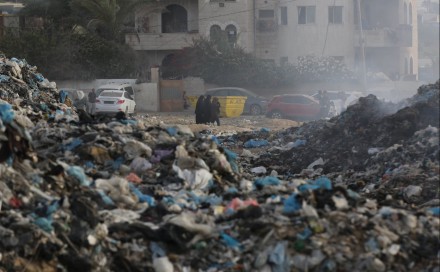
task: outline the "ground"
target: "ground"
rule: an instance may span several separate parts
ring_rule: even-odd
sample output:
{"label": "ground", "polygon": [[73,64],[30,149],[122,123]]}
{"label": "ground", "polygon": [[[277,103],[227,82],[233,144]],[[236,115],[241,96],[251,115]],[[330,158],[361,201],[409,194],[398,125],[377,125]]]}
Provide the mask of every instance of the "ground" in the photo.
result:
{"label": "ground", "polygon": [[244,115],[233,118],[220,118],[221,126],[199,124],[195,124],[195,115],[191,110],[182,112],[140,113],[139,115],[149,118],[153,124],[157,121],[157,124],[162,123],[172,125],[178,124],[183,125],[187,125],[195,132],[206,130],[210,130],[213,134],[224,133],[232,134],[238,132],[257,130],[263,128],[268,128],[275,131],[285,129],[291,127],[298,126],[302,123],[294,121],[282,119],[273,119],[267,118],[263,115],[258,116]]}

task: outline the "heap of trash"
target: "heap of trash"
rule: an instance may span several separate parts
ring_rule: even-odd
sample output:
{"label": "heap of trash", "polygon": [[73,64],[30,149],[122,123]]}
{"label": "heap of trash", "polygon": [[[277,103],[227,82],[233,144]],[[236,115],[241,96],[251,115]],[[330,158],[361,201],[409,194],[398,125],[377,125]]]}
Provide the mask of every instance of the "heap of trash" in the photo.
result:
{"label": "heap of trash", "polygon": [[[438,126],[424,120],[432,109],[428,107],[436,95],[438,104],[438,83],[407,103],[423,103],[413,118],[393,111],[360,116],[354,113],[366,106],[380,108],[380,102],[369,96],[339,117],[326,121],[318,121],[278,133],[263,129],[259,132],[219,137],[206,133],[194,134],[187,126],[162,124],[151,126],[147,117],[139,118],[113,117],[96,120],[66,104],[56,87],[35,85],[37,72],[23,61],[3,59],[1,70],[0,132],[0,271],[309,271],[434,271],[439,267],[440,241],[439,204],[411,205],[389,193],[382,199],[374,190],[362,191],[358,180],[364,180],[366,188],[374,175],[383,175],[376,183],[387,183],[391,189],[412,182],[407,176],[424,182],[409,188],[405,187],[408,199],[425,195],[425,184],[437,183],[431,194],[438,200]],[[332,130],[351,144],[357,140],[360,144],[348,147],[352,153],[336,156],[331,152],[346,152],[341,143],[332,143]],[[21,76],[11,74],[11,61],[19,64]],[[267,148],[268,155],[252,154],[250,148]],[[366,127],[350,125],[353,119],[365,122]],[[233,143],[241,145],[242,154],[237,153]],[[310,162],[300,160],[308,151]],[[359,188],[351,186],[354,180]]]}

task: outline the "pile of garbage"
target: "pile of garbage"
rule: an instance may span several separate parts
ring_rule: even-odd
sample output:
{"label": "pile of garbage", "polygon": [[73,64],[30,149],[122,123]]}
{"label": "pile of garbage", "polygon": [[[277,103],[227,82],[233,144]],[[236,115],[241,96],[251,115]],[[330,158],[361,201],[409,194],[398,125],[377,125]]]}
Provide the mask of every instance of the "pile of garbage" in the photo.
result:
{"label": "pile of garbage", "polygon": [[[261,271],[333,271],[337,270],[400,271],[432,271],[439,266],[439,207],[434,205],[409,207],[386,196],[388,203],[367,197],[344,184],[344,179],[320,174],[311,166],[309,177],[277,172],[274,165],[269,171],[256,163],[258,157],[250,152],[234,153],[229,138],[248,147],[266,147],[285,155],[294,152],[275,148],[282,140],[251,139],[257,135],[275,136],[265,129],[257,133],[219,137],[208,134],[194,134],[187,126],[149,125],[149,118],[112,118],[84,121],[73,108],[61,102],[57,89],[36,89],[28,83],[13,80],[0,83],[1,88],[9,94],[0,103],[0,271]],[[437,144],[430,138],[438,132],[438,126],[420,129],[402,144],[426,146]],[[375,154],[395,164],[405,159],[397,148]],[[292,143],[291,148],[311,148],[311,136]],[[295,139],[303,134],[289,129],[281,137]],[[33,99],[35,91],[51,99],[43,100],[47,108],[41,107],[42,101]],[[429,158],[424,167],[431,170],[439,160]],[[318,123],[303,126],[303,131],[322,125]],[[28,96],[13,91],[27,89]],[[413,197],[418,194],[417,188],[411,191]],[[424,172],[419,174],[434,177]]]}

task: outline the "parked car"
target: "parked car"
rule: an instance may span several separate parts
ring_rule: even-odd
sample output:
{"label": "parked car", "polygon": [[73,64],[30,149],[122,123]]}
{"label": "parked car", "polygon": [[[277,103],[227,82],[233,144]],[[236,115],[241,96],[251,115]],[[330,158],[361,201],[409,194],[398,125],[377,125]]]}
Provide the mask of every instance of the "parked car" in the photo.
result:
{"label": "parked car", "polygon": [[97,97],[95,110],[97,114],[124,112],[127,114],[131,114],[135,112],[136,107],[135,96],[133,88],[130,83],[114,83],[101,86],[96,90]]}
{"label": "parked car", "polygon": [[205,95],[218,96],[246,96],[247,98],[244,107],[243,113],[247,114],[258,115],[264,114],[267,108],[268,103],[268,99],[258,95],[248,90],[243,88],[229,87],[223,87],[221,88],[214,88],[206,90]]}
{"label": "parked car", "polygon": [[287,118],[299,120],[311,120],[318,119],[320,114],[320,105],[318,101],[312,97],[307,95],[299,94],[287,94],[283,95],[277,95],[273,97],[268,106],[266,116],[272,118],[278,119],[283,118]]}

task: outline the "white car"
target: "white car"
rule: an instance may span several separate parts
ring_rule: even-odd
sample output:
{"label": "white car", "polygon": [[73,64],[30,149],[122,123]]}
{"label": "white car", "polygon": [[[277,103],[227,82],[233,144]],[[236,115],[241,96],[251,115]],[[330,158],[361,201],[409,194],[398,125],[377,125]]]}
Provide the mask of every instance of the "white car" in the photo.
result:
{"label": "white car", "polygon": [[133,96],[126,91],[118,90],[103,90],[99,95],[96,100],[96,113],[102,113],[100,114],[108,113],[112,113],[123,112],[127,114],[131,114],[135,112],[136,103]]}

